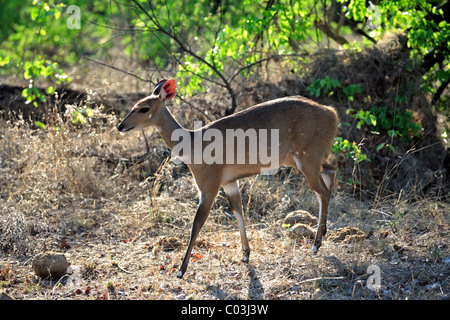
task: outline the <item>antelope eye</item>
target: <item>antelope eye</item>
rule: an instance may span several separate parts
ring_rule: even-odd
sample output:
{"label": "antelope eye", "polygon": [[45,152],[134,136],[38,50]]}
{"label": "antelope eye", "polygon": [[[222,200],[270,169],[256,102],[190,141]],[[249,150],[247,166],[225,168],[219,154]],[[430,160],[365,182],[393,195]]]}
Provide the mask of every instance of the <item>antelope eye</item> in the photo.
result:
{"label": "antelope eye", "polygon": [[145,107],[143,108],[142,108],[137,112],[142,113],[147,113],[149,110],[149,108]]}

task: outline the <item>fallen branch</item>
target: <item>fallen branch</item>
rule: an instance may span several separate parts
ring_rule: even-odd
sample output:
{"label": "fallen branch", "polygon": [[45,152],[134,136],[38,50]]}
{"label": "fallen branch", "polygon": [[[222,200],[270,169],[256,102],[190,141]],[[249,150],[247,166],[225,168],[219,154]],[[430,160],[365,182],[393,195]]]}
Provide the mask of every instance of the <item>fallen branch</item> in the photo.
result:
{"label": "fallen branch", "polygon": [[297,285],[304,284],[304,283],[313,282],[319,280],[338,280],[345,279],[345,277],[319,277],[315,278],[304,280],[298,283]]}

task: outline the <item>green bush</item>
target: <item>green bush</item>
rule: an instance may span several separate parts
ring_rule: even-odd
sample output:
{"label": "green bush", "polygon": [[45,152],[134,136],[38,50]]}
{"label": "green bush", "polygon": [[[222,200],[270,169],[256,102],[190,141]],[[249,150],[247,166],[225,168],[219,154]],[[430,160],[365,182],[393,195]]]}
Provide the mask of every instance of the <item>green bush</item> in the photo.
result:
{"label": "green bush", "polygon": [[422,127],[419,121],[414,120],[412,112],[409,110],[392,110],[385,107],[378,107],[374,106],[365,111],[363,110],[356,111],[353,109],[348,109],[347,113],[352,115],[354,119],[358,120],[357,127],[360,130],[363,124],[367,126],[373,134],[385,133],[391,138],[400,138],[401,142],[406,144],[410,142],[412,138],[420,137],[422,131]]}

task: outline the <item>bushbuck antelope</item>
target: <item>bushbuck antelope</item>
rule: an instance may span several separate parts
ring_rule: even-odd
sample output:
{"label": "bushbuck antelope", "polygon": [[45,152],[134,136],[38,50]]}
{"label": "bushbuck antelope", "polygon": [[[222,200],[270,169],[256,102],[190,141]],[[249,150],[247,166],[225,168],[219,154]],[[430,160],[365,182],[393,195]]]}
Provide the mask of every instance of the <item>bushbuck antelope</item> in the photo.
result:
{"label": "bushbuck antelope", "polygon": [[[244,136],[236,135],[232,138],[251,138],[249,133],[255,134],[257,138],[267,138],[267,130],[276,133],[275,139],[270,139],[269,145],[255,142],[233,145],[231,150],[228,143],[215,144],[215,155],[227,157],[227,161],[208,161],[185,150],[178,155],[189,166],[199,190],[199,205],[193,223],[188,247],[179,271],[177,277],[182,278],[188,266],[190,255],[197,237],[207,218],[215,198],[222,185],[237,221],[240,233],[244,255],[243,261],[249,261],[250,249],[244,225],[242,204],[237,179],[257,174],[271,166],[254,157],[249,161],[252,156],[252,150],[260,155],[275,152],[277,156],[276,164],[297,168],[304,174],[310,186],[317,196],[319,204],[319,220],[313,250],[315,254],[321,245],[322,239],[326,232],[326,222],[328,205],[335,176],[335,168],[331,165],[324,163],[330,150],[336,134],[339,120],[336,111],[331,107],[322,105],[300,96],[293,96],[269,101],[212,122],[200,128],[189,130],[182,128],[163,103],[176,96],[176,84],[174,79],[159,81],[151,95],[137,102],[129,113],[117,127],[118,131],[123,132],[144,128],[152,125],[157,129],[167,145],[173,151],[179,147],[180,140],[173,137],[188,137],[189,141],[184,143],[184,147],[199,148],[203,152],[207,152],[220,136],[227,136],[231,132],[241,130]],[[261,146],[256,152],[255,146]]]}

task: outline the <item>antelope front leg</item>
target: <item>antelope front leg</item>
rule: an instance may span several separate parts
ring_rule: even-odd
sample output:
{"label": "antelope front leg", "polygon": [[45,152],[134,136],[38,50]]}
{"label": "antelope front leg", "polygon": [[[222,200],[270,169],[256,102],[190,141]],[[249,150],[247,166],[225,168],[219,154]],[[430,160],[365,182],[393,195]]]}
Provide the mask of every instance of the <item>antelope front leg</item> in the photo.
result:
{"label": "antelope front leg", "polygon": [[233,212],[235,214],[239,229],[240,233],[243,251],[244,253],[243,262],[248,262],[250,253],[250,249],[248,241],[246,234],[245,226],[243,218],[243,214],[242,201],[240,196],[238,183],[239,182],[236,181],[223,185],[223,187],[226,193]]}
{"label": "antelope front leg", "polygon": [[202,193],[200,199],[200,203],[196,214],[194,220],[192,228],[189,242],[187,250],[183,259],[183,261],[179,271],[177,274],[177,278],[182,278],[188,266],[191,253],[192,250],[198,235],[209,215],[211,207],[215,198],[217,191],[214,193]]}

